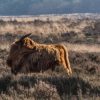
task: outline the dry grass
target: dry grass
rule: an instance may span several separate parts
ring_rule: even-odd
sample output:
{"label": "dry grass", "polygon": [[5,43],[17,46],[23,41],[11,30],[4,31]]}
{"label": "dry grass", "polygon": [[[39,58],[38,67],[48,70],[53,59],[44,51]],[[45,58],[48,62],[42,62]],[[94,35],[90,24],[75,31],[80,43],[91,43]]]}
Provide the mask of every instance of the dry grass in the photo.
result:
{"label": "dry grass", "polygon": [[10,47],[10,43],[6,42],[8,43],[2,43],[0,44],[0,48],[1,50],[5,50],[9,51]]}
{"label": "dry grass", "polygon": [[[99,100],[100,98],[100,45],[99,47],[100,41],[100,34],[98,34],[100,31],[94,30],[92,32],[92,28],[86,28],[87,26],[85,25],[91,25],[90,23],[94,22],[89,20],[85,21],[79,21],[74,22],[70,20],[67,20],[66,24],[68,21],[72,22],[70,24],[69,27],[68,25],[66,31],[62,29],[67,27],[64,26],[65,20],[65,19],[60,22],[59,23],[56,19],[52,21],[57,21],[55,22],[48,22],[47,24],[47,20],[41,21],[37,20],[37,22],[29,22],[32,18],[28,19],[23,19],[22,23],[22,19],[14,23],[14,21],[12,22],[8,22],[1,24],[3,34],[0,35],[0,100],[80,100],[84,99],[89,100]],[[17,76],[12,75],[10,69],[6,64],[7,54],[8,56],[9,51],[9,47],[12,42],[17,38],[21,37],[22,34],[13,34],[13,32],[17,33],[20,29],[21,33],[33,32],[33,34],[31,37],[33,40],[42,43],[47,43],[45,44],[54,43],[62,43],[66,45],[68,47],[69,51],[69,57],[73,71],[73,73],[72,77],[68,77],[64,71],[64,70],[57,67],[53,73],[49,70],[43,73],[22,74],[18,74]],[[81,32],[77,33],[75,30],[75,27],[78,28],[78,25],[81,25],[80,27]],[[34,28],[36,28],[35,30],[37,34],[34,33]],[[88,30],[84,32],[83,28],[84,29]],[[68,33],[68,30],[72,31]],[[72,29],[73,26],[73,31],[69,29],[71,29]],[[63,21],[63,25],[61,24]],[[9,32],[9,33],[5,33],[5,32]],[[57,18],[60,19],[61,21],[61,18]],[[4,19],[7,21],[9,20]],[[79,22],[79,24],[78,24],[76,23]],[[37,25],[34,27],[32,26]],[[23,21],[26,20],[26,22]],[[42,32],[42,34],[39,33]],[[95,34],[92,33],[95,32]],[[85,23],[84,25],[82,24]],[[17,28],[14,27],[16,26]],[[54,34],[52,33],[55,32]]]}
{"label": "dry grass", "polygon": [[69,50],[78,52],[83,53],[89,52],[87,53],[95,52],[100,53],[100,46],[96,44],[91,44],[93,45],[89,44],[91,45],[87,44],[66,44],[65,42],[65,44],[69,49]]}
{"label": "dry grass", "polygon": [[[100,28],[96,26],[100,24],[99,18],[98,20],[94,19],[95,20],[91,19],[87,19],[73,20],[73,16],[72,18],[69,18],[65,16],[36,16],[32,17],[18,17],[20,18],[12,17],[4,17],[0,18],[1,19],[0,22],[1,23],[0,26],[0,33],[2,33],[3,34],[8,32],[13,33],[31,33],[36,34],[36,33],[40,35],[43,34],[41,35],[45,35],[48,34],[46,35],[53,33],[51,34],[65,33],[70,32],[83,33],[81,32],[88,33],[89,32],[94,33],[92,32],[97,33],[100,31],[99,29]],[[88,26],[88,31],[87,29]]]}
{"label": "dry grass", "polygon": [[[66,75],[62,69],[57,68],[54,72],[48,71],[44,73],[40,73],[36,74],[37,73],[30,74],[24,75],[26,74],[20,74],[16,76],[12,75],[10,71],[10,67],[9,69],[6,64],[6,59],[8,54],[10,42],[14,40],[15,40],[16,36],[15,37],[12,35],[7,35],[2,37],[4,38],[1,40],[1,44],[3,39],[4,40],[5,40],[0,46],[0,98],[4,100],[5,99],[7,100],[12,99],[23,100],[24,98],[27,100],[37,99],[40,100],[47,100],[48,98],[52,100],[61,100],[82,99],[94,99],[92,98],[99,100],[100,88],[100,82],[97,80],[100,80],[99,76],[100,76],[99,71],[100,73],[100,67],[99,69],[100,61],[100,52],[99,52],[95,50],[95,52],[90,50],[87,53],[86,49],[84,52],[84,47],[87,47],[88,49],[92,47],[91,46],[84,44],[81,45],[77,44],[68,44],[64,42],[63,42],[69,49],[69,56],[71,64],[73,71],[73,76],[69,78]],[[12,40],[8,41],[6,40],[6,39],[10,38]],[[32,37],[33,39],[36,37]],[[18,38],[20,36],[19,34]]]}

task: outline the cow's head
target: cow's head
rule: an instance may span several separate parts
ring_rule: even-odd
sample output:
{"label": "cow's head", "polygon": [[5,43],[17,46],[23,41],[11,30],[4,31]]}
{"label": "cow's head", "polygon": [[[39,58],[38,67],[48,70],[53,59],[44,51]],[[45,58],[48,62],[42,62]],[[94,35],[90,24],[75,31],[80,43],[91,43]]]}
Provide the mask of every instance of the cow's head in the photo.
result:
{"label": "cow's head", "polygon": [[27,34],[27,35],[20,37],[22,38],[18,40],[13,43],[12,43],[9,54],[7,60],[7,65],[11,68],[11,72],[15,74],[17,74],[18,70],[19,72],[22,67],[22,63],[24,63],[24,61],[21,61],[25,59],[25,57],[29,55],[30,53],[31,52],[32,52],[35,47],[35,45],[34,47],[35,42],[29,38],[27,37],[31,35],[32,34]]}

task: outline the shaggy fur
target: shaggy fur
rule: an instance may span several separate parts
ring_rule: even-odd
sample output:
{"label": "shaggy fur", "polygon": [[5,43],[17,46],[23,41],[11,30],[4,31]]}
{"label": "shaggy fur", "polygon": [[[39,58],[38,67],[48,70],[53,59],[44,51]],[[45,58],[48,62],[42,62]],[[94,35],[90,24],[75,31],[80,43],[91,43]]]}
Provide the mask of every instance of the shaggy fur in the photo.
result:
{"label": "shaggy fur", "polygon": [[21,40],[21,41],[19,40],[13,43],[11,46],[10,52],[8,57],[7,62],[8,66],[12,67],[11,68],[12,73],[17,74],[19,72],[27,73],[30,72],[37,72],[44,71],[49,69],[54,70],[57,65],[62,65],[68,74],[69,75],[73,74],[72,73],[72,72],[69,61],[68,56],[68,51],[67,51],[65,46],[64,45],[56,44],[55,45],[51,44],[52,45],[39,44],[30,39],[30,38],[27,37]]}

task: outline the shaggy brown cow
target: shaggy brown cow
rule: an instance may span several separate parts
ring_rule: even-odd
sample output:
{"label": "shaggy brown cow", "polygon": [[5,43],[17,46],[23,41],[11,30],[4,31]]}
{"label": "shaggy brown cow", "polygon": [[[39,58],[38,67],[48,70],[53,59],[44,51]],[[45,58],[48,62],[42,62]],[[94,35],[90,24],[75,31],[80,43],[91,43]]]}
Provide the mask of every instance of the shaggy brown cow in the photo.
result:
{"label": "shaggy brown cow", "polygon": [[42,44],[38,44],[31,39],[27,37],[31,34],[28,34],[24,36],[19,40],[13,43],[11,46],[10,52],[8,57],[7,62],[8,66],[12,67],[11,68],[11,72],[15,74],[17,74],[19,72],[27,73],[30,72],[37,72],[44,71],[50,69],[54,70],[56,65],[62,65],[68,74],[69,75],[73,74],[72,73],[72,72],[69,61],[68,56],[68,51],[66,51],[66,47],[64,45],[58,44],[52,45],[54,44],[48,45]]}

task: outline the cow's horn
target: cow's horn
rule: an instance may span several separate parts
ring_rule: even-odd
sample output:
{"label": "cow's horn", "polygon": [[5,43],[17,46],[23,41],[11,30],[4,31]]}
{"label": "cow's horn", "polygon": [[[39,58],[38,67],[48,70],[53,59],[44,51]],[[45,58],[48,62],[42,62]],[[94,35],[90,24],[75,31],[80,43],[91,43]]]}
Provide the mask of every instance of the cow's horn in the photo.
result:
{"label": "cow's horn", "polygon": [[20,41],[27,37],[31,35],[31,33],[30,33],[28,34],[27,34],[21,37]]}

